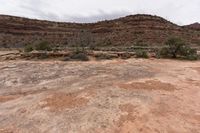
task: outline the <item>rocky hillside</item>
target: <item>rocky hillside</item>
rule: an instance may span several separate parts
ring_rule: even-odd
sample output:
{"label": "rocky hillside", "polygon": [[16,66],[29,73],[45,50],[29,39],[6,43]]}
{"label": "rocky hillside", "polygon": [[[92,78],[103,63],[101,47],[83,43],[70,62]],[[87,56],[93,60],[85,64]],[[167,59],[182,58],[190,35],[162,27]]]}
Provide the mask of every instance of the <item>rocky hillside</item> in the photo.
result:
{"label": "rocky hillside", "polygon": [[187,25],[184,27],[190,28],[194,30],[199,30],[200,32],[200,23],[197,22],[189,25]]}
{"label": "rocky hillside", "polygon": [[151,45],[161,45],[168,37],[173,36],[178,36],[183,38],[192,44],[199,44],[200,40],[200,31],[187,27],[182,27],[172,23],[162,18],[157,16],[145,15],[133,15],[113,20],[99,22],[95,23],[85,24],[72,23],[56,22],[36,20],[18,17],[0,15],[0,47],[21,47],[27,44],[33,43],[39,41],[45,40],[55,45],[65,45],[67,46],[72,45],[79,36],[79,33],[84,30],[91,36],[94,43],[99,46],[129,46],[134,44],[139,41],[141,41]]}

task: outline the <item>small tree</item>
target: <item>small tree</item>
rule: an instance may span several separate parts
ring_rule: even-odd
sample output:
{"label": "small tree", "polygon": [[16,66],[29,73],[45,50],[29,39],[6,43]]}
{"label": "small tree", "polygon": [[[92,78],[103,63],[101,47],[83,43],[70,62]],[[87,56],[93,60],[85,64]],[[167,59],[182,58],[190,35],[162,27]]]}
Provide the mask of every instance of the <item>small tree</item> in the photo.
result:
{"label": "small tree", "polygon": [[149,58],[147,51],[143,50],[137,50],[136,53],[136,57],[139,58]]}
{"label": "small tree", "polygon": [[24,49],[24,52],[30,52],[34,50],[33,48],[34,47],[30,45],[26,45]]}
{"label": "small tree", "polygon": [[170,38],[170,39],[165,42],[167,43],[165,43],[167,47],[166,52],[167,50],[168,54],[172,56],[172,58],[177,58],[178,55],[182,54],[183,50],[184,50],[184,46],[187,45],[183,42],[185,41],[183,41],[179,38]]}
{"label": "small tree", "polygon": [[[80,52],[85,52],[85,47],[89,47],[90,46],[92,41],[91,34],[91,33],[85,30],[81,30],[79,34],[78,35],[76,43],[76,50]],[[80,46],[81,49],[79,49]]]}
{"label": "small tree", "polygon": [[52,49],[50,45],[47,41],[43,41],[43,42],[36,44],[35,47],[36,50],[40,50],[51,51]]}
{"label": "small tree", "polygon": [[192,48],[188,45],[182,40],[179,38],[171,38],[167,40],[165,44],[165,47],[160,50],[159,54],[163,57],[178,58],[193,59],[197,58],[197,50]]}

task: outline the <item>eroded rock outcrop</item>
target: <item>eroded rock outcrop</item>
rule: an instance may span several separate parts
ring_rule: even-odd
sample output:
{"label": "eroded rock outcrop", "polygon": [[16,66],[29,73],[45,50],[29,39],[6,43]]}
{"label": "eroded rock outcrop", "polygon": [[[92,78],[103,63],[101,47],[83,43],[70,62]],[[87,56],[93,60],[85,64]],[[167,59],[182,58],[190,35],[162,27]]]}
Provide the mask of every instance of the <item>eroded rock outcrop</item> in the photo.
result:
{"label": "eroded rock outcrop", "polygon": [[83,30],[90,32],[94,41],[95,45],[127,46],[132,45],[137,42],[140,41],[153,45],[159,44],[160,45],[169,37],[174,36],[178,36],[184,38],[188,42],[192,44],[198,44],[200,41],[200,31],[187,27],[182,27],[172,23],[162,18],[157,16],[145,15],[133,15],[113,20],[99,22],[95,23],[87,24],[69,23],[59,22],[44,21],[10,16],[0,15],[0,47],[21,47],[27,44],[33,43],[37,41],[41,41],[43,40],[48,41],[53,44],[62,45],[70,45],[74,40],[78,38],[78,34]]}

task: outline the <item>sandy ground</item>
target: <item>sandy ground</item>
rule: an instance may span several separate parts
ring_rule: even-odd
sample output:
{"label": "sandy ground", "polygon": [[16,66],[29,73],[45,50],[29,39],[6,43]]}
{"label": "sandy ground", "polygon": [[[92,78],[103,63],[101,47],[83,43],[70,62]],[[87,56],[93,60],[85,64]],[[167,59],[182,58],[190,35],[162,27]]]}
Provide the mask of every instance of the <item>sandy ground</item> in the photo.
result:
{"label": "sandy ground", "polygon": [[14,61],[0,62],[0,132],[3,133],[93,133],[185,133],[200,133],[200,62],[178,61],[173,60],[141,59],[130,59],[128,60],[96,61],[82,62],[36,61]]}

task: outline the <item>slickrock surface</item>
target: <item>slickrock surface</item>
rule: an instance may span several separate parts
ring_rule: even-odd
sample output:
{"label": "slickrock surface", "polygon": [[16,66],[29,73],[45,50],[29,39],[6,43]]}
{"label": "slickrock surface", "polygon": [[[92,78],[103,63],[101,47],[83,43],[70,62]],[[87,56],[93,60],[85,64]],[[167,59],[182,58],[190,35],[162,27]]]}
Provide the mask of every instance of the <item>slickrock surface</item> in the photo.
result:
{"label": "slickrock surface", "polygon": [[79,39],[79,35],[83,30],[89,32],[94,44],[97,46],[121,46],[121,47],[134,45],[137,42],[142,41],[150,45],[160,45],[164,42],[170,37],[180,37],[184,39],[191,44],[199,44],[200,40],[200,31],[194,29],[189,26],[180,26],[172,23],[160,17],[150,15],[140,14],[138,15],[132,15],[113,20],[111,20],[100,22],[88,24],[69,23],[59,22],[43,21],[24,18],[10,16],[0,15],[0,47],[21,47],[28,44],[31,44],[45,40],[55,45],[61,45],[68,46],[73,44]]}
{"label": "slickrock surface", "polygon": [[14,61],[0,62],[0,133],[54,133],[117,133],[153,133],[157,132],[164,133],[198,133],[200,129],[200,62],[178,61],[174,60],[140,59],[131,59],[127,60],[97,61],[84,62],[34,61]]}

